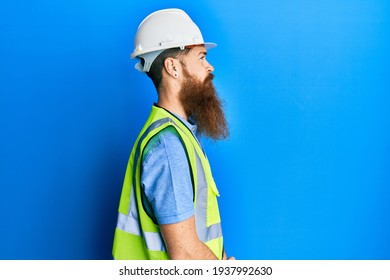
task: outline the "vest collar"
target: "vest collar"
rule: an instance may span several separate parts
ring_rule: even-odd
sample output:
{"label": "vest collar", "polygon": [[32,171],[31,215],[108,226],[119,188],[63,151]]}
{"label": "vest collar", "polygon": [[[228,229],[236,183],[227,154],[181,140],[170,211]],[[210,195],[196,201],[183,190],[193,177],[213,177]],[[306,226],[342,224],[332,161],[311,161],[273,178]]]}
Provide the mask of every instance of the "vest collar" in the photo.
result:
{"label": "vest collar", "polygon": [[197,132],[197,126],[194,120],[190,117],[189,120],[187,120],[172,112],[160,106],[156,103],[155,102],[153,106],[154,106],[158,108],[162,109],[166,111],[177,118],[178,119],[189,129],[196,138],[197,139],[198,139]]}

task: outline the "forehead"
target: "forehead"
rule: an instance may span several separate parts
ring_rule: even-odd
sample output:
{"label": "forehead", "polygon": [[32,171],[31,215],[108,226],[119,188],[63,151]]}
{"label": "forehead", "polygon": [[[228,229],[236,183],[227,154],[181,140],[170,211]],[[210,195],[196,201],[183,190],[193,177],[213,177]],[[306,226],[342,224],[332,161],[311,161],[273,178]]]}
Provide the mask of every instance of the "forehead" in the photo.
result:
{"label": "forehead", "polygon": [[194,55],[204,54],[208,52],[207,51],[205,47],[203,46],[193,46],[195,47],[191,47],[191,52],[190,50],[189,54]]}

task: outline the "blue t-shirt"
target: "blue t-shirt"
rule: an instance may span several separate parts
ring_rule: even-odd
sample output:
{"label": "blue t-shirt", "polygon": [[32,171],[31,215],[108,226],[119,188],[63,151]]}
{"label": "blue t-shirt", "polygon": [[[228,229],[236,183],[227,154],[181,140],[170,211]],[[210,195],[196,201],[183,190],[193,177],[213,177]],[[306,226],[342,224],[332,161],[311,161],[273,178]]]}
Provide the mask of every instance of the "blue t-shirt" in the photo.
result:
{"label": "blue t-shirt", "polygon": [[[189,218],[194,214],[193,189],[189,165],[185,149],[175,128],[169,126],[152,138],[145,148],[142,160],[142,165],[141,182],[147,199],[144,199],[144,205],[147,211],[154,219],[159,224],[168,224],[177,223]],[[179,117],[178,117],[196,136],[196,126]]]}

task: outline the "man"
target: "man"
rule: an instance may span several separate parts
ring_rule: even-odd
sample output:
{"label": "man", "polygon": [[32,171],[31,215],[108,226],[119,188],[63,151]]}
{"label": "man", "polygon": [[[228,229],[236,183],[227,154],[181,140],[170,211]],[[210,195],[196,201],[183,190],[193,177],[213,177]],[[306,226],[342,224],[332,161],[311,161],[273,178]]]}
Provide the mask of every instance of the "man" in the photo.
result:
{"label": "man", "polygon": [[165,9],[151,14],[143,20],[138,28],[135,40],[135,49],[131,57],[141,59],[135,66],[138,70],[147,74],[155,85],[158,95],[158,102],[152,108],[151,114],[137,139],[131,154],[124,181],[119,208],[119,213],[113,248],[114,259],[228,259],[224,249],[220,216],[216,198],[219,194],[213,179],[208,161],[200,143],[200,134],[215,139],[227,138],[228,129],[220,101],[216,94],[212,81],[214,67],[206,61],[207,49],[217,45],[210,43],[204,43],[200,30],[184,11],[177,9]]}

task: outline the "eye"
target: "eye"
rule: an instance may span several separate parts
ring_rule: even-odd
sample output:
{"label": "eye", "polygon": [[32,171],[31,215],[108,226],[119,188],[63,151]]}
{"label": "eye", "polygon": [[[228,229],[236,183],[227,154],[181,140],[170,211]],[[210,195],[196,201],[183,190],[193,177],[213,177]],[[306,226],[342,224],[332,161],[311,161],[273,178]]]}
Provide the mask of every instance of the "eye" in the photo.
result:
{"label": "eye", "polygon": [[200,52],[199,55],[200,60],[206,60],[207,52]]}

